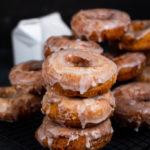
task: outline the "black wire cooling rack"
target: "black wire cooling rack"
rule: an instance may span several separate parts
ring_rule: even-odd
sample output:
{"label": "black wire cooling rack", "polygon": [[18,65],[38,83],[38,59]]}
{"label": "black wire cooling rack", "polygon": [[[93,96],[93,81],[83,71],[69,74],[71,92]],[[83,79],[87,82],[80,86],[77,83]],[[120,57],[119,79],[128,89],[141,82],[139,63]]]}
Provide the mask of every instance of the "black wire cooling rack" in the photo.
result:
{"label": "black wire cooling rack", "polygon": [[[43,150],[43,149],[37,141],[35,140],[34,135],[35,131],[41,123],[42,121],[42,116],[41,114],[37,114],[32,117],[32,118],[24,120],[14,123],[0,122],[0,150]],[[131,129],[121,128],[123,129],[120,128],[116,129],[115,130],[111,143],[107,145],[104,149],[105,150],[150,150],[150,129],[146,128],[139,128],[141,129],[137,132]]]}

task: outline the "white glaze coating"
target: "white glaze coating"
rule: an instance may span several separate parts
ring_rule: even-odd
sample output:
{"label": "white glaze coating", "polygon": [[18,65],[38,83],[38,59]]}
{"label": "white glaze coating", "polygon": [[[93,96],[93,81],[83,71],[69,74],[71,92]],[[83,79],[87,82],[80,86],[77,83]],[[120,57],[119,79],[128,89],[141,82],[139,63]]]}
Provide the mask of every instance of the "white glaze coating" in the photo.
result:
{"label": "white glaze coating", "polygon": [[[108,118],[113,113],[115,106],[115,101],[114,97],[111,92],[109,92],[100,96],[95,97],[91,98],[86,98],[82,99],[78,98],[70,98],[63,96],[58,95],[50,90],[46,93],[46,94],[43,99],[42,105],[42,109],[43,111],[46,115],[50,114],[50,105],[53,104],[57,104],[58,109],[58,113],[57,113],[59,117],[54,121],[57,121],[59,123],[64,124],[66,120],[71,120],[71,116],[75,116],[72,114],[76,114],[79,119],[83,129],[89,123],[97,124],[100,123]],[[55,101],[53,101],[53,99],[58,99]]]}
{"label": "white glaze coating", "polygon": [[48,144],[48,147],[51,148],[51,144],[53,143],[54,139],[56,140],[61,137],[67,139],[67,145],[71,144],[70,143],[71,140],[72,142],[79,139],[81,137],[85,137],[86,141],[85,143],[84,143],[87,149],[90,149],[91,147],[91,142],[95,140],[101,139],[105,136],[112,134],[113,130],[111,126],[111,124],[110,120],[107,120],[99,125],[95,127],[91,128],[82,129],[78,129],[62,127],[54,123],[47,117],[45,117],[42,124],[39,129],[38,129],[36,133],[36,137],[41,144],[45,141],[43,140],[47,140]]}
{"label": "white glaze coating", "polygon": [[94,51],[99,53],[100,55],[103,51],[103,47],[102,49],[98,44],[93,41],[84,41],[80,39],[75,39],[70,37],[64,36],[51,36],[46,42],[44,48],[44,53],[45,57],[46,57],[54,52],[56,52],[66,49],[70,49],[74,48],[72,49],[88,50]]}
{"label": "white glaze coating", "polygon": [[102,37],[103,31],[110,30],[122,27],[124,28],[124,31],[126,31],[128,26],[130,22],[130,18],[127,14],[127,13],[121,11],[109,9],[93,9],[89,10],[82,10],[73,16],[71,23],[72,31],[73,29],[74,33],[80,37],[84,36],[88,39],[90,39],[91,34],[93,33],[97,34],[98,40],[98,42],[100,42],[104,39]]}
{"label": "white glaze coating", "polygon": [[[99,84],[102,84],[109,80],[114,76],[117,76],[117,66],[112,61],[101,55],[93,51],[94,52],[88,51],[83,51],[72,49],[69,49],[61,51],[52,54],[51,56],[47,58],[43,64],[43,66],[42,73],[46,83],[52,86],[56,83],[59,83],[62,88],[66,90],[78,91],[82,94],[86,92],[90,87],[95,86]],[[65,59],[67,58],[72,58],[76,61],[77,58],[79,62],[72,63]],[[78,63],[79,66],[75,66],[77,65],[74,63]]]}

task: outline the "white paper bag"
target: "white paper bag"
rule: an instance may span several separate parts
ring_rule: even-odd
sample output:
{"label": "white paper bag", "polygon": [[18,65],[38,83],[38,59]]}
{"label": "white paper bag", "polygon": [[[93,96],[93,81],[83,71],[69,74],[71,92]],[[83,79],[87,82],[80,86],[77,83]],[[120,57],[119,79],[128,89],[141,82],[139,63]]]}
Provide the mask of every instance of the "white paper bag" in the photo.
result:
{"label": "white paper bag", "polygon": [[39,18],[37,18],[25,20],[20,21],[15,29],[13,30],[12,35],[13,52],[14,58],[14,63],[16,64],[29,60],[42,60],[43,58],[43,53],[42,55],[43,48],[43,44],[47,39],[49,37],[55,35],[53,36],[62,35],[71,35],[71,31],[68,27],[63,21],[59,13],[56,12],[46,16]]}

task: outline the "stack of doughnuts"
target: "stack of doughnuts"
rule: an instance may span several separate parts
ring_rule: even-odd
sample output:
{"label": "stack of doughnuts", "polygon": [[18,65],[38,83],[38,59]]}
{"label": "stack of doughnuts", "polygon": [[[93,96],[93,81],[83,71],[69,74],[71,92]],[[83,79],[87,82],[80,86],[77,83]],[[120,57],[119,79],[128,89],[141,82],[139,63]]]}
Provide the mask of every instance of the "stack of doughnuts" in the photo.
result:
{"label": "stack of doughnuts", "polygon": [[29,61],[17,65],[12,68],[10,72],[9,77],[11,84],[10,86],[4,87],[0,87],[0,120],[5,121],[14,122],[12,121],[17,121],[18,119],[22,119],[26,118],[30,116],[34,113],[38,111],[40,111],[41,105],[42,96],[44,92],[44,84],[42,76],[41,67],[42,69],[42,61]]}
{"label": "stack of doughnuts", "polygon": [[94,42],[88,41],[84,41],[79,39],[75,39],[68,37],[51,37],[46,41],[44,52],[45,56],[45,60],[42,67],[42,72],[43,78],[47,87],[47,91],[43,98],[42,103],[42,112],[46,115],[43,120],[43,122],[36,132],[36,139],[45,147],[52,149],[57,149],[80,150],[91,149],[95,150],[104,147],[111,139],[113,131],[109,117],[113,114],[115,106],[115,100],[113,95],[110,90],[111,86],[116,82],[117,74],[117,67],[114,62],[102,55],[101,54],[103,50],[99,45]]}

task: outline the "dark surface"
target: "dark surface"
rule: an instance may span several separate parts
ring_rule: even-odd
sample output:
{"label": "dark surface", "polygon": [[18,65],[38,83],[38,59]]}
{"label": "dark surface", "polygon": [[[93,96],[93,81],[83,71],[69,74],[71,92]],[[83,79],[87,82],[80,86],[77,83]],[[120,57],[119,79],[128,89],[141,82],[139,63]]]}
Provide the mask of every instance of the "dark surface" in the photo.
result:
{"label": "dark surface", "polygon": [[[36,115],[29,119],[28,120],[20,121],[17,123],[10,123],[0,122],[0,150],[43,150],[43,149],[35,139],[34,137],[34,133],[35,131],[42,121],[42,115],[40,114],[36,114]],[[145,128],[141,128],[138,133],[133,130],[129,129],[119,129],[115,130],[113,138],[110,144],[105,147],[104,150],[150,150],[150,130]]]}
{"label": "dark surface", "polygon": [[[0,122],[0,150],[43,150],[43,149],[38,143],[35,139],[34,136],[35,131],[41,123],[42,121],[42,115],[40,114],[36,114],[31,118],[14,123]],[[141,128],[138,133],[133,130],[129,129],[115,129],[114,135],[112,140],[110,144],[105,147],[104,150],[150,150],[150,129],[146,128]],[[9,54],[7,56],[4,49],[0,51],[0,85],[8,85],[9,83],[8,78],[7,76],[12,63],[12,59],[11,61]]]}

